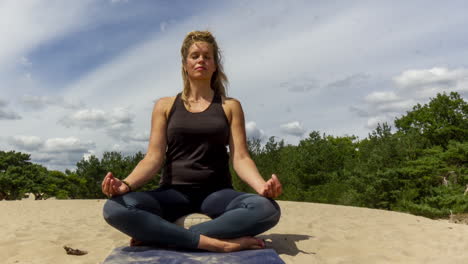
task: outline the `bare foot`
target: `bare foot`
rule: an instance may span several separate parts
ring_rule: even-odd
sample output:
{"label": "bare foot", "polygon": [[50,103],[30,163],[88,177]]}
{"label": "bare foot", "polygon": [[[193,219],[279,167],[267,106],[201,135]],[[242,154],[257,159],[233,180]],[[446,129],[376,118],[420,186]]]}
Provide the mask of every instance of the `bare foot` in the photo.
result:
{"label": "bare foot", "polygon": [[232,239],[219,239],[224,242],[224,245],[220,252],[231,252],[243,250],[254,249],[261,249],[265,248],[265,243],[262,239],[254,238],[256,237],[245,236],[247,237],[243,237]]}

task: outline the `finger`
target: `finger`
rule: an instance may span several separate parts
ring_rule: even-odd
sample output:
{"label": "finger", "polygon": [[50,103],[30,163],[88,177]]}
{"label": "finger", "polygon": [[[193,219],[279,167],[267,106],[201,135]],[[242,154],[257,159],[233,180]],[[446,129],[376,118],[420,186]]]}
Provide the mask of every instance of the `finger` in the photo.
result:
{"label": "finger", "polygon": [[107,178],[104,180],[104,184],[102,188],[102,192],[107,196],[109,196],[110,195],[108,190],[109,184],[110,179],[108,178]]}
{"label": "finger", "polygon": [[277,194],[277,196],[280,196],[282,193],[282,187],[281,183],[279,183],[276,190]]}
{"label": "finger", "polygon": [[116,180],[113,179],[109,179],[109,182],[107,190],[109,195],[111,195],[115,194],[113,190],[114,181]]}
{"label": "finger", "polygon": [[120,180],[116,178],[115,178],[113,186],[112,184],[113,192],[116,194],[121,194],[120,187],[122,184]]}
{"label": "finger", "polygon": [[278,178],[274,173],[272,176],[272,178],[275,184],[274,188],[275,190],[275,197],[279,196],[282,192],[282,186]]}
{"label": "finger", "polygon": [[274,198],[276,195],[276,185],[274,181],[272,180],[269,185],[271,196],[270,194],[270,198]]}
{"label": "finger", "polygon": [[110,176],[110,173],[107,173],[102,182],[102,185],[103,187],[106,181]]}
{"label": "finger", "polygon": [[281,185],[280,181],[279,180],[279,179],[276,174],[273,174],[272,177],[272,181],[275,182],[275,185]]}
{"label": "finger", "polygon": [[109,186],[109,190],[112,195],[117,194],[116,190],[115,192],[116,179],[115,178],[111,180],[111,184]]}
{"label": "finger", "polygon": [[118,188],[117,188],[115,184],[113,186],[112,184],[113,193],[120,194],[120,192]]}
{"label": "finger", "polygon": [[109,196],[108,188],[109,184],[109,178],[106,178],[103,186],[103,193],[107,196]]}
{"label": "finger", "polygon": [[268,197],[270,197],[270,199],[273,195],[272,181],[269,180],[267,183],[268,185],[267,189],[268,187]]}

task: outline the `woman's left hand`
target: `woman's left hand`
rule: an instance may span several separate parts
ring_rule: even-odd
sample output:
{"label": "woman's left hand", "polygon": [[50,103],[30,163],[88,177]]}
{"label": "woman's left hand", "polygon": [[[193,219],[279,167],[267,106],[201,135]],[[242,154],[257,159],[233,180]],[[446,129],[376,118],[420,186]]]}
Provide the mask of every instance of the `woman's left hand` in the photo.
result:
{"label": "woman's left hand", "polygon": [[272,174],[272,176],[264,185],[262,190],[260,190],[259,194],[265,197],[270,198],[275,198],[282,194],[282,186],[278,178],[275,174]]}

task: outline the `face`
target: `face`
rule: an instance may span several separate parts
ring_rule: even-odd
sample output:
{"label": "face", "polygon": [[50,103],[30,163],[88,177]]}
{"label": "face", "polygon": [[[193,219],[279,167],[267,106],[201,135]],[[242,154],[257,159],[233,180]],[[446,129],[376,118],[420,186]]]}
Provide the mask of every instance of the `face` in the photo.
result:
{"label": "face", "polygon": [[216,70],[213,48],[211,44],[204,42],[195,42],[190,46],[184,67],[188,74],[189,78],[193,79],[202,80],[211,80],[211,76]]}

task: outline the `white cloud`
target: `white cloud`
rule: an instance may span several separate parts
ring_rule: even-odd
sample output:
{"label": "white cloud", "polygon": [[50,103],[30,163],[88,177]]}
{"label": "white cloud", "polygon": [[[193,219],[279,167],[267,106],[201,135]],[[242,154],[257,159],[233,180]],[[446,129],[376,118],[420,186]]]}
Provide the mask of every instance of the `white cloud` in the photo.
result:
{"label": "white cloud", "polygon": [[428,97],[433,97],[438,93],[453,91],[468,95],[468,69],[463,68],[455,69],[450,69],[443,67],[435,67],[428,69],[417,69],[407,70],[395,77],[393,79],[401,94],[405,94],[413,96],[419,99],[424,99]]}
{"label": "white cloud", "polygon": [[90,149],[95,148],[95,143],[88,141],[83,141],[79,139],[74,137],[60,138],[51,138],[44,141],[36,136],[13,136],[8,139],[8,142],[16,148],[23,150],[35,151],[39,152],[50,153],[77,152],[86,152]]}
{"label": "white cloud", "polygon": [[0,23],[0,34],[3,40],[9,41],[2,41],[2,47],[0,50],[0,70],[8,68],[13,64],[22,65],[30,65],[29,61],[25,55],[27,51],[44,41],[61,35],[68,32],[76,29],[91,21],[83,18],[87,15],[85,11],[88,5],[91,0],[87,0],[75,2],[53,1],[48,1],[47,4],[39,0],[20,1],[12,0],[4,0],[0,2],[0,16],[2,23]]}
{"label": "white cloud", "polygon": [[298,121],[294,121],[289,123],[283,124],[280,126],[283,133],[299,137],[303,136],[305,132],[305,129],[304,129],[302,124]]}
{"label": "white cloud", "polygon": [[76,152],[83,153],[95,147],[95,143],[88,141],[84,142],[77,138],[73,137],[69,137],[65,138],[55,138],[47,139],[44,144],[44,152],[51,153]]}
{"label": "white cloud", "polygon": [[8,143],[16,150],[20,150],[25,152],[31,154],[31,160],[36,163],[39,163],[51,169],[57,169],[62,170],[74,167],[77,162],[88,154],[93,153],[96,146],[94,142],[81,140],[75,137],[57,138],[52,138],[44,140],[36,136],[14,136],[7,139]]}
{"label": "white cloud", "polygon": [[245,124],[246,130],[247,138],[251,140],[253,139],[257,139],[262,140],[265,138],[265,134],[264,131],[258,128],[256,122],[250,121]]}
{"label": "white cloud", "polygon": [[145,153],[146,151],[147,146],[144,144],[138,143],[128,143],[118,144],[114,144],[105,150],[106,151],[112,151],[119,152],[124,156],[129,156],[133,155],[138,152],[140,152]]}
{"label": "white cloud", "polygon": [[358,88],[366,83],[366,81],[371,77],[367,74],[359,73],[358,74],[354,74],[343,79],[338,80],[330,83],[326,85],[326,88],[331,89],[346,89],[348,90],[354,88]]}
{"label": "white cloud", "polygon": [[307,76],[303,76],[300,78],[295,78],[285,81],[281,82],[279,86],[282,88],[286,88],[288,91],[298,93],[308,92],[314,89],[316,89],[320,88],[320,87],[317,81]]}
{"label": "white cloud", "polygon": [[48,107],[49,106],[58,106],[67,109],[76,109],[83,106],[82,102],[78,103],[66,102],[64,98],[60,96],[39,96],[29,95],[25,95],[20,98],[20,104],[24,106],[25,108],[35,110],[42,110]]}
{"label": "white cloud", "polygon": [[21,150],[27,150],[29,151],[34,150],[38,150],[43,147],[43,142],[39,137],[33,136],[13,136],[8,139],[8,142],[12,145]]}
{"label": "white cloud", "polygon": [[17,120],[21,119],[21,116],[17,113],[13,111],[6,109],[4,109],[8,106],[8,102],[5,101],[0,99],[0,120]]}
{"label": "white cloud", "polygon": [[380,114],[382,115],[373,116],[367,119],[366,127],[371,130],[376,128],[379,123],[382,124],[386,122],[387,123],[390,125],[392,125],[394,116],[389,114]]}
{"label": "white cloud", "polygon": [[146,132],[142,133],[129,133],[129,135],[125,138],[130,141],[147,142],[149,141],[150,134],[149,132]]}
{"label": "white cloud", "polygon": [[392,91],[387,91],[389,92],[382,91],[384,92],[373,92],[365,97],[365,101],[371,104],[377,104],[389,102],[392,102],[400,100],[400,98]]}
{"label": "white cloud", "polygon": [[449,92],[454,91],[467,95],[468,89],[468,69],[455,69],[451,70],[443,67],[435,67],[428,69],[419,69],[407,70],[398,75],[393,78],[394,84],[394,89],[390,91],[380,91],[372,92],[364,97],[364,106],[354,106],[350,107],[351,111],[356,112],[359,116],[368,117],[366,127],[370,129],[374,129],[378,123],[386,122],[392,125],[394,119],[409,110],[418,103],[424,104],[431,98],[436,97],[437,93]]}
{"label": "white cloud", "polygon": [[108,112],[98,109],[88,109],[80,110],[76,112],[62,118],[59,123],[67,127],[75,127],[96,129],[103,128],[107,128],[111,130],[117,130],[127,128],[131,125],[133,116],[133,114],[129,112],[129,110],[125,108],[115,108]]}

